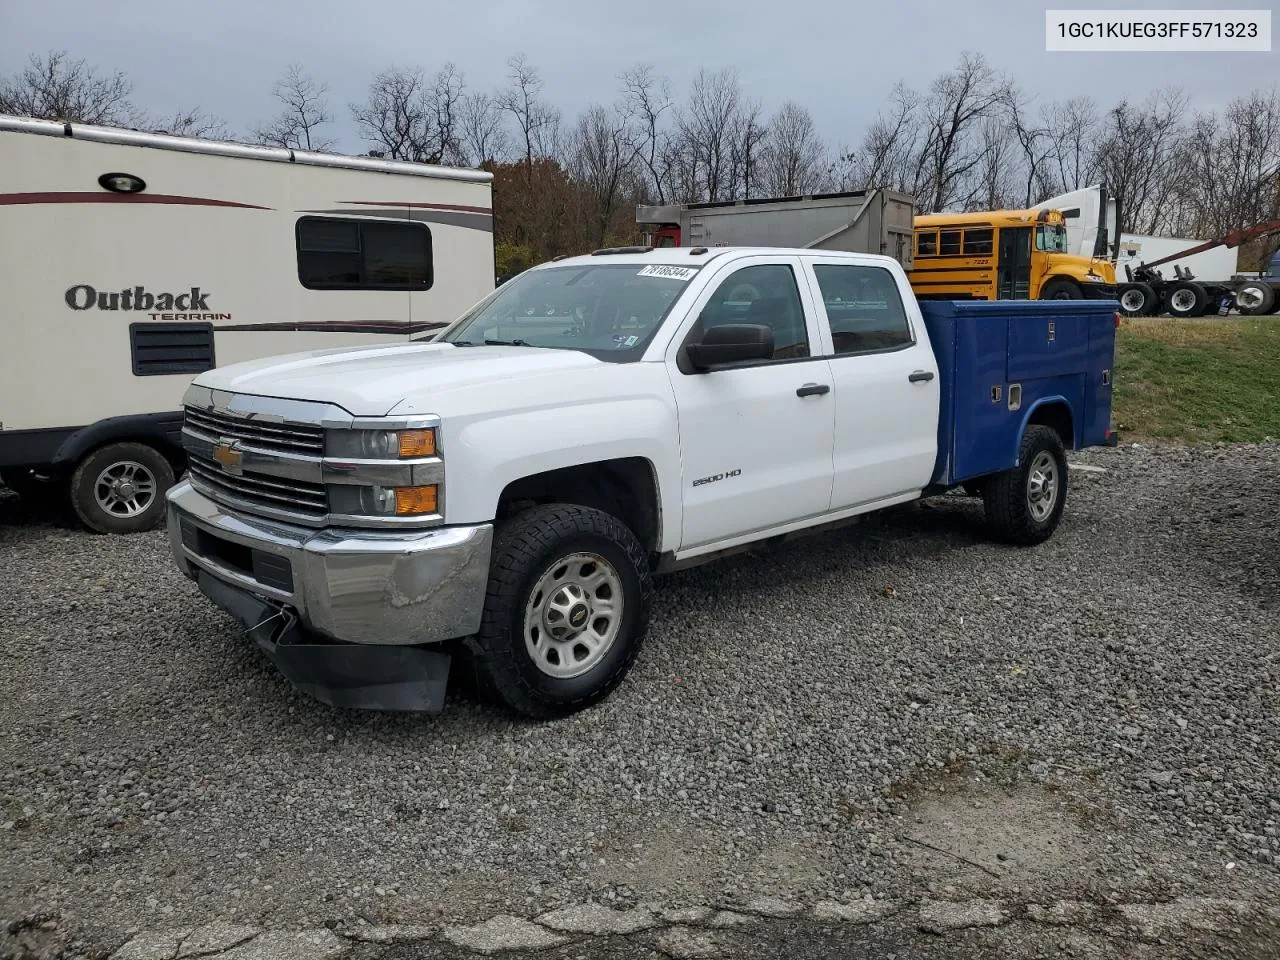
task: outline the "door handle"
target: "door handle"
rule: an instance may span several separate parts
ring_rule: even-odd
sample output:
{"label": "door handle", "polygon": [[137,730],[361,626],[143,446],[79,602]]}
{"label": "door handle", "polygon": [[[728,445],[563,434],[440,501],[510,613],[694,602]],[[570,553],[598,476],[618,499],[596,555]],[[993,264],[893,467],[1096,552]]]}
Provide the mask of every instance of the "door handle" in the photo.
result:
{"label": "door handle", "polygon": [[934,377],[934,373],[931,371],[918,370],[911,373],[908,378],[910,382],[914,383],[919,382],[926,382],[931,381]]}
{"label": "door handle", "polygon": [[797,397],[804,397],[827,394],[830,390],[830,386],[825,384],[810,383],[802,386],[796,390]]}

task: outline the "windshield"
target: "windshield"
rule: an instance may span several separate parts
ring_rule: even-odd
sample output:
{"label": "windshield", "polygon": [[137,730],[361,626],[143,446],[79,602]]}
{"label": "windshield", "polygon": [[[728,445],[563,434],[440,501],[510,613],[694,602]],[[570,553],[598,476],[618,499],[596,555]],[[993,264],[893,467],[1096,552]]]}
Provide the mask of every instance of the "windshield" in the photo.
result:
{"label": "windshield", "polygon": [[659,264],[639,265],[634,263],[555,267],[529,271],[507,282],[495,296],[464,317],[438,340],[463,345],[503,344],[581,350],[608,361],[625,362],[640,358],[671,306],[700,268]]}
{"label": "windshield", "polygon": [[1067,232],[1064,226],[1047,224],[1038,226],[1036,233],[1036,250],[1052,253],[1064,253],[1068,252]]}

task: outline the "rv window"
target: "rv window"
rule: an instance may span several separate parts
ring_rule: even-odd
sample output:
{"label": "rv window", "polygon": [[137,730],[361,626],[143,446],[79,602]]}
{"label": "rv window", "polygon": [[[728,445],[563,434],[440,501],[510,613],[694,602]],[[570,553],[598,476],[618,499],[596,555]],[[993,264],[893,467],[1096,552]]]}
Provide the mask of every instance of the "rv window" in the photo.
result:
{"label": "rv window", "polygon": [[991,255],[993,248],[993,230],[989,228],[965,230],[963,244],[963,251],[964,255],[985,256]]}
{"label": "rv window", "polygon": [[953,231],[942,231],[940,235],[940,249],[939,251],[941,255],[957,255],[961,253],[961,231],[955,230]]}
{"label": "rv window", "polygon": [[304,217],[297,222],[297,249],[299,278],[305,288],[316,289],[427,290],[433,283],[431,236],[426,224],[328,218]]}
{"label": "rv window", "polygon": [[916,254],[919,256],[931,256],[937,254],[937,234],[935,230],[930,232],[917,234],[917,243]]}

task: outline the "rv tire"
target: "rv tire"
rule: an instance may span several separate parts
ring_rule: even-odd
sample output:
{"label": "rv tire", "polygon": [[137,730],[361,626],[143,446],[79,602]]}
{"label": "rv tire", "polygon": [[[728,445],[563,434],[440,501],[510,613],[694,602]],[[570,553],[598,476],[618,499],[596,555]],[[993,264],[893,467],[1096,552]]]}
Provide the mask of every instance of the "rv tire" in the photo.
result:
{"label": "rv tire", "polygon": [[164,455],[153,446],[137,442],[118,442],[99,447],[82,458],[72,474],[70,484],[71,503],[77,515],[86,527],[98,533],[128,534],[154,529],[165,516],[165,493],[174,484],[174,470]]}

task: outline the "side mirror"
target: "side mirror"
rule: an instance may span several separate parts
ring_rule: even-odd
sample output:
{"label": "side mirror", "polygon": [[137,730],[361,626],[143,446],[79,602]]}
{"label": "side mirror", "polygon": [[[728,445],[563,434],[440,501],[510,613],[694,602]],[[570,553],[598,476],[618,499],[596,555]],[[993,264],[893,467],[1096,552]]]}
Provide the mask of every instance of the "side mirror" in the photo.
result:
{"label": "side mirror", "polygon": [[716,325],[705,331],[702,342],[689,344],[685,348],[686,355],[695,370],[704,371],[714,366],[746,361],[772,359],[774,352],[774,341],[772,327],[759,324],[735,324]]}

